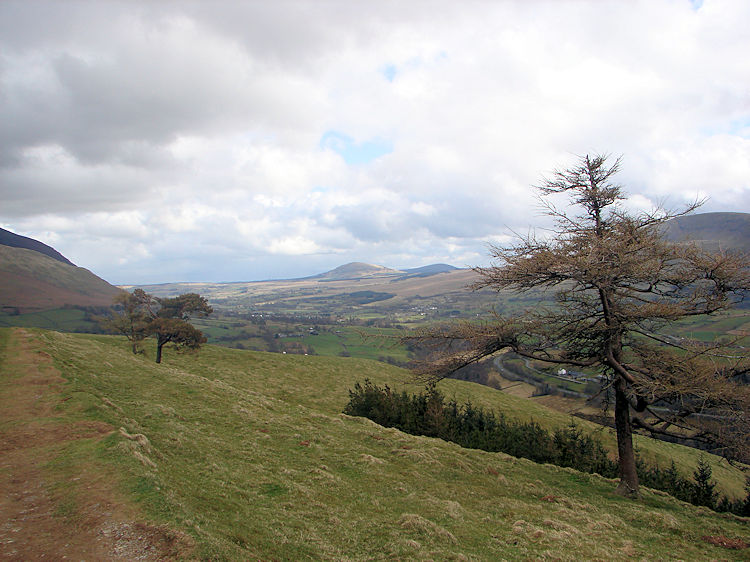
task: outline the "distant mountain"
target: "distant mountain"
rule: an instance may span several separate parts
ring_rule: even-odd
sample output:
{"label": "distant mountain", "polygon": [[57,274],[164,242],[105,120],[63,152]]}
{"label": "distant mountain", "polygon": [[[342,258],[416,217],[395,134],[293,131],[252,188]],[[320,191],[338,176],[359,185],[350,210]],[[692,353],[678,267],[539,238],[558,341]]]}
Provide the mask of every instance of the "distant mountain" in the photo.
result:
{"label": "distant mountain", "polygon": [[53,248],[45,244],[34,239],[19,235],[9,231],[0,228],[0,245],[32,250],[48,256],[67,265],[76,266],[74,264]]}
{"label": "distant mountain", "polygon": [[[25,239],[30,241],[35,248],[41,247],[46,248],[58,257],[50,256],[48,252],[5,244],[0,244],[0,310],[7,313],[49,310],[66,306],[106,306],[112,303],[112,299],[120,290],[87,270],[73,265],[54,249],[32,239]],[[2,239],[18,242],[16,238],[7,236]]]}
{"label": "distant mountain", "polygon": [[209,299],[215,309],[230,310],[239,308],[263,313],[294,314],[304,311],[310,314],[351,313],[351,307],[369,306],[375,311],[382,303],[391,311],[413,311],[428,306],[428,299],[439,298],[443,307],[447,294],[454,309],[461,308],[470,300],[472,310],[478,307],[477,300],[487,303],[487,309],[497,299],[493,291],[467,291],[466,288],[477,280],[477,275],[472,269],[461,269],[442,266],[435,268],[436,274],[419,273],[409,274],[405,271],[359,263],[345,265],[323,274],[305,278],[226,283],[171,283],[156,285],[122,285],[123,289],[130,290],[140,288],[157,297],[171,297],[188,292],[196,292]]}
{"label": "distant mountain", "polygon": [[361,262],[353,262],[338,267],[330,271],[317,275],[313,276],[307,279],[326,280],[345,280],[392,276],[403,275],[402,271],[392,269],[381,266],[369,264]]}
{"label": "distant mountain", "polygon": [[405,269],[402,271],[410,276],[428,276],[441,273],[445,273],[459,269],[453,266],[446,264],[433,264],[417,268]]}
{"label": "distant mountain", "polygon": [[417,268],[398,270],[361,262],[353,262],[338,267],[328,272],[306,278],[310,280],[333,281],[380,278],[383,277],[405,278],[414,277],[426,277],[441,273],[445,273],[457,270],[458,268],[445,264],[434,264]]}
{"label": "distant mountain", "polygon": [[750,252],[750,213],[717,212],[687,215],[670,220],[665,225],[665,233],[668,239],[679,242],[688,240],[695,241],[710,249],[729,249]]}

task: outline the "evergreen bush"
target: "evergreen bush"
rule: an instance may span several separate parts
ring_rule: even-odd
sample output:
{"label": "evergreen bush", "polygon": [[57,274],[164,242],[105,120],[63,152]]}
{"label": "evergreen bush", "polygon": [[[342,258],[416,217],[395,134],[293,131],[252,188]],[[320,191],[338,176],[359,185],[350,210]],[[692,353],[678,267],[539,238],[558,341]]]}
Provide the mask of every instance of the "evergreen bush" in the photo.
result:
{"label": "evergreen bush", "polygon": [[[454,400],[447,401],[433,383],[418,394],[409,395],[405,391],[395,392],[386,385],[382,389],[366,378],[363,384],[357,383],[349,393],[349,401],[344,410],[344,414],[366,417],[385,427],[394,427],[407,433],[439,438],[456,443],[464,447],[504,453],[542,463],[549,463],[611,478],[618,477],[618,463],[609,458],[607,451],[598,439],[585,433],[573,422],[567,427],[555,430],[552,434],[534,421],[523,423],[507,419],[502,412],[497,413],[475,406],[469,402],[459,406]],[[746,486],[747,498],[733,501],[716,493],[710,464],[702,456],[693,475],[694,482],[679,475],[673,460],[668,470],[646,465],[637,458],[638,477],[643,485],[666,492],[683,501],[745,516],[750,516],[750,478]]]}

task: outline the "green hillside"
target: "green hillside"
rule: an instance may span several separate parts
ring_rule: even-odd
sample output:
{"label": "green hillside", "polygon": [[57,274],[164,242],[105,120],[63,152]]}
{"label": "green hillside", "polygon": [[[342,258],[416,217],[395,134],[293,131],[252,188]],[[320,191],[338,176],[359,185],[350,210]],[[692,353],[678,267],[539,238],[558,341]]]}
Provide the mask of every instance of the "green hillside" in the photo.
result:
{"label": "green hillside", "polygon": [[56,309],[65,305],[88,306],[108,306],[119,289],[109,284],[86,269],[67,264],[33,250],[0,245],[0,310],[6,311],[25,312]]}
{"label": "green hillside", "polygon": [[716,212],[709,213],[698,213],[675,218],[665,223],[665,233],[668,239],[678,242],[689,240],[698,242],[710,249],[738,250],[744,252],[750,251],[750,213]]}
{"label": "green hillside", "polygon": [[[178,355],[170,350],[161,366],[147,356],[133,356],[123,338],[3,328],[0,332],[0,402],[10,400],[28,369],[54,366],[65,380],[51,386],[55,394],[44,397],[55,407],[19,428],[19,421],[0,414],[0,433],[53,431],[68,424],[93,424],[110,429],[94,436],[41,446],[39,451],[54,455],[44,467],[48,487],[58,506],[54,516],[79,528],[86,515],[86,496],[94,472],[117,484],[118,494],[133,505],[133,516],[173,530],[172,537],[187,535],[194,546],[188,557],[209,559],[344,560],[399,559],[467,560],[586,559],[747,559],[748,550],[730,550],[710,543],[729,538],[750,543],[749,520],[707,511],[645,489],[643,501],[635,502],[615,496],[613,480],[461,447],[443,441],[409,435],[341,414],[353,384],[366,378],[400,390],[408,373],[395,367],[360,359],[259,353],[207,346],[197,355]],[[480,385],[451,380],[440,383],[444,394],[552,427],[569,423],[569,417]],[[697,451],[639,438],[638,447],[647,458],[674,459],[685,474],[690,475],[698,459]],[[714,475],[735,496],[742,494],[743,474],[711,456]],[[613,442],[607,431],[599,429],[602,439]],[[80,478],[80,467],[85,465],[88,478]]]}
{"label": "green hillside", "polygon": [[19,327],[38,328],[69,332],[94,332],[95,323],[92,320],[88,319],[85,311],[77,308],[64,308],[60,309],[55,309],[38,311],[19,314],[9,314],[0,312],[0,327]]}

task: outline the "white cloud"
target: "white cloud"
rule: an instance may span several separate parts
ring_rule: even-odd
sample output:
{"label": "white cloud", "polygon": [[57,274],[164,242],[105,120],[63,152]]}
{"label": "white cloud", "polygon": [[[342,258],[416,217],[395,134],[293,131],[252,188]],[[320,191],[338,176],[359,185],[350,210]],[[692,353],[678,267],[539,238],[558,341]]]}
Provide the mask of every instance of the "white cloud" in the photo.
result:
{"label": "white cloud", "polygon": [[284,237],[285,238],[271,240],[269,246],[269,251],[274,254],[280,254],[292,256],[318,253],[321,249],[315,241],[300,236]]}
{"label": "white cloud", "polygon": [[[602,151],[625,155],[620,179],[634,196],[627,206],[635,211],[664,200],[676,207],[700,194],[711,197],[705,210],[750,211],[750,109],[747,23],[750,5],[742,0],[675,1],[623,2],[408,2],[157,3],[21,2],[0,3],[0,221],[8,228],[52,244],[65,255],[115,282],[252,279],[313,274],[351,259],[402,267],[440,261],[462,266],[486,262],[486,243],[545,223],[530,187],[544,174],[573,162],[577,154]],[[331,131],[348,141],[335,150],[320,141]]]}

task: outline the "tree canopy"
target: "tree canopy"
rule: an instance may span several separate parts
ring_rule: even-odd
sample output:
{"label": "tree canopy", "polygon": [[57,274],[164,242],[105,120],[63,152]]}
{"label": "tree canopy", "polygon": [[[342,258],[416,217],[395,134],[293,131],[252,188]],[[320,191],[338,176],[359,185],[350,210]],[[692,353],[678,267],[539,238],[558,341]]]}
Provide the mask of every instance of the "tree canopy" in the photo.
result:
{"label": "tree canopy", "polygon": [[210,314],[213,310],[208,304],[205,298],[195,293],[187,293],[173,298],[156,298],[159,308],[154,318],[150,321],[148,331],[157,337],[157,349],[156,362],[160,364],[162,356],[162,348],[168,343],[172,343],[179,348],[197,349],[202,344],[206,342],[206,337],[189,322],[191,317],[204,317]]}
{"label": "tree canopy", "polygon": [[[600,374],[605,388],[614,394],[614,414],[619,456],[620,482],[617,491],[625,495],[640,495],[631,433],[638,428],[656,435],[670,434],[708,442],[726,455],[748,455],[750,388],[739,380],[750,368],[738,336],[707,344],[673,336],[669,331],[674,323],[690,317],[712,314],[730,308],[750,292],[750,262],[745,255],[725,251],[710,252],[694,243],[672,243],[663,237],[663,225],[667,220],[692,212],[701,205],[699,201],[676,213],[662,208],[636,215],[625,211],[623,188],[612,180],[622,164],[619,158],[609,165],[606,155],[583,156],[575,167],[556,171],[538,187],[545,211],[555,219],[550,236],[538,237],[532,233],[507,247],[493,246],[490,251],[496,262],[493,266],[474,268],[480,278],[473,287],[555,295],[553,301],[512,317],[497,313],[485,321],[425,328],[407,338],[431,345],[436,355],[416,368],[417,375],[432,381],[444,377],[464,366],[506,349],[526,358],[586,370]],[[553,200],[560,195],[566,196],[570,205],[559,209]]]}
{"label": "tree canopy", "polygon": [[170,342],[178,348],[196,349],[206,342],[205,336],[188,321],[193,317],[205,317],[213,311],[205,298],[195,293],[187,293],[171,298],[163,298],[153,297],[141,289],[136,289],[131,293],[121,293],[115,299],[115,311],[108,321],[108,325],[111,330],[125,335],[131,341],[133,353],[142,352],[141,343],[146,337],[154,335],[157,341],[156,362],[160,363],[162,359],[163,347]]}
{"label": "tree canopy", "polygon": [[153,298],[141,289],[135,289],[132,293],[124,292],[118,293],[114,298],[114,312],[104,320],[104,328],[111,332],[123,334],[131,341],[133,354],[142,353],[141,343],[148,334],[148,324],[153,316],[151,309]]}

